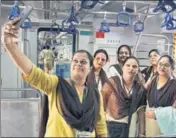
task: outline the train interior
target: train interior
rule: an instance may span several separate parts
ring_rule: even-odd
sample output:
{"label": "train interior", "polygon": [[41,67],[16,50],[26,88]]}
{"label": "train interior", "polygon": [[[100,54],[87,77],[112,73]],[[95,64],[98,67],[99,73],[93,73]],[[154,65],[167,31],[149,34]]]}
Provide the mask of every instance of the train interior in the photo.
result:
{"label": "train interior", "polygon": [[[20,36],[19,47],[32,61],[35,65],[42,67],[39,56],[43,46],[46,44],[50,46],[54,53],[55,57],[54,62],[54,66],[51,72],[53,74],[60,75],[66,78],[70,76],[70,64],[73,53],[77,50],[84,49],[92,53],[101,48],[107,50],[110,58],[104,69],[108,71],[109,66],[116,63],[116,51],[120,45],[125,44],[129,45],[132,49],[133,55],[137,57],[140,63],[140,70],[149,65],[148,53],[150,50],[155,48],[160,50],[163,54],[165,53],[171,55],[175,58],[176,40],[176,36],[175,32],[176,28],[176,22],[174,18],[176,15],[176,10],[172,10],[174,6],[166,4],[166,7],[172,12],[167,12],[159,9],[159,1],[128,1],[124,0],[112,1],[99,0],[95,1],[90,0],[83,4],[84,0],[74,1],[59,1],[55,0],[49,1],[40,0],[36,1],[11,1],[1,0],[0,13],[0,22],[1,26],[8,20],[14,5],[18,5],[21,11],[28,5],[34,7],[29,17],[25,22],[24,27],[20,29]],[[40,111],[42,100],[42,94],[37,90],[33,88],[21,79],[21,74],[19,71],[7,55],[6,51],[1,43],[0,67],[1,66],[0,76],[1,80],[1,137],[37,137],[40,117]]]}

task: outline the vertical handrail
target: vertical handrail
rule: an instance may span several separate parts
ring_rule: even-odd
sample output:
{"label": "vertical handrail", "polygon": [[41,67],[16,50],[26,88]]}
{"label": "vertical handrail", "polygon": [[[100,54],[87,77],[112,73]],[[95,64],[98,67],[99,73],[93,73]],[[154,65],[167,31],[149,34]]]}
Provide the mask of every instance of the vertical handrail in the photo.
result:
{"label": "vertical handrail", "polygon": [[0,1],[0,18],[1,16],[1,0]]}
{"label": "vertical handrail", "polygon": [[[1,57],[2,51],[1,50],[2,46],[2,42],[0,40],[0,95],[1,97],[1,92],[2,82],[1,69]],[[0,1],[0,17],[1,15],[1,0]],[[0,33],[1,31],[1,26],[0,28]]]}
{"label": "vertical handrail", "polygon": [[[137,55],[134,55],[136,53],[140,40],[143,33],[143,31],[139,33],[135,46],[133,51],[133,55],[136,56]],[[148,16],[147,14],[144,18],[143,22],[145,23],[145,22],[148,18]],[[150,6],[149,4],[146,12],[147,13],[148,13],[150,8]]]}
{"label": "vertical handrail", "polygon": [[[33,57],[31,55],[31,47],[30,42],[27,38],[27,32],[28,30],[27,29],[23,29],[21,33],[22,45],[22,50],[25,55],[29,58]],[[25,86],[24,81],[21,81],[21,87],[24,88],[25,88]],[[25,93],[24,93],[20,96],[25,97]]]}
{"label": "vertical handrail", "polygon": [[159,34],[151,34],[145,33],[147,34],[142,34],[142,36],[155,37],[165,38],[167,40],[168,52],[167,50],[168,54],[171,54],[170,47],[172,46],[169,41],[169,38],[167,36]]}

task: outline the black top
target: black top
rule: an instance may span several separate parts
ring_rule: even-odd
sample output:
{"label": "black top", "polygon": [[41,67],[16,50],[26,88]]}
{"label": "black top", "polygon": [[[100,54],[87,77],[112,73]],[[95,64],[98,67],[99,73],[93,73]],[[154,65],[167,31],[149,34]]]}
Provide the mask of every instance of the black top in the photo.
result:
{"label": "black top", "polygon": [[173,105],[175,100],[176,100],[176,80],[174,79],[169,79],[164,86],[159,89],[157,89],[157,78],[158,80],[157,76],[152,82],[147,94],[147,98],[149,105],[149,107],[162,107],[171,106]]}
{"label": "black top", "polygon": [[154,77],[155,74],[153,70],[153,67],[151,66],[144,68],[141,72],[145,77],[144,76],[146,82],[149,78],[152,72]]}

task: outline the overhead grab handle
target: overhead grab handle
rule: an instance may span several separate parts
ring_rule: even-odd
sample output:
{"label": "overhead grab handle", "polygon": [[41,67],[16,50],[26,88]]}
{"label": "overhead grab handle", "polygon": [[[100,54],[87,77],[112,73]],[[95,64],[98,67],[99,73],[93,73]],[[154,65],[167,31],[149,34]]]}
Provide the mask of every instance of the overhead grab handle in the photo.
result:
{"label": "overhead grab handle", "polygon": [[31,28],[32,28],[32,24],[30,18],[26,18],[24,22],[19,26],[24,29]]}
{"label": "overhead grab handle", "polygon": [[102,32],[110,32],[110,28],[108,22],[106,20],[106,12],[104,15],[104,18],[102,22],[101,21],[101,25],[99,31]]}
{"label": "overhead grab handle", "polygon": [[19,17],[21,18],[21,20],[19,24],[19,27],[23,29],[27,29],[32,27],[32,24],[30,18],[27,18],[28,14],[29,15],[33,8],[28,8],[30,7],[25,8],[21,13],[19,6],[19,2],[17,1],[15,1],[13,6],[11,7],[10,12],[8,18],[9,20],[13,20],[14,18]]}
{"label": "overhead grab handle", "polygon": [[[77,19],[76,18],[74,6],[74,4],[73,0],[72,0],[72,4],[71,11],[69,18],[66,20],[62,21],[62,29],[63,31],[68,33],[73,34],[77,33],[76,27],[75,27],[74,23],[79,23]],[[65,28],[64,25],[65,23],[69,23],[69,24],[68,28]]]}
{"label": "overhead grab handle", "polygon": [[140,32],[144,31],[144,21],[143,23],[140,19],[140,15],[138,15],[138,19],[134,25],[134,32]]}
{"label": "overhead grab handle", "polygon": [[117,14],[117,21],[116,22],[117,26],[126,27],[130,25],[131,23],[131,18],[128,12],[126,12],[126,2],[123,2],[123,11]]}
{"label": "overhead grab handle", "polygon": [[76,34],[77,32],[77,30],[74,24],[72,23],[71,22],[68,28],[68,33],[72,34]]}
{"label": "overhead grab handle", "polygon": [[71,23],[71,22],[75,23],[79,23],[77,19],[75,14],[75,10],[74,5],[72,5],[71,10],[71,12],[69,18],[67,19],[67,23]]}
{"label": "overhead grab handle", "polygon": [[166,25],[166,30],[175,30],[176,28],[176,19],[173,18],[175,17],[171,16],[171,22],[169,21]]}
{"label": "overhead grab handle", "polygon": [[81,8],[86,9],[90,9],[94,8],[99,1],[100,0],[81,0]]}
{"label": "overhead grab handle", "polygon": [[176,19],[174,19],[174,17],[169,13],[167,13],[165,17],[165,20],[161,27],[166,27],[166,30],[175,30],[176,28]]}
{"label": "overhead grab handle", "polygon": [[61,30],[64,32],[66,32],[70,34],[76,34],[77,32],[75,25],[71,22],[69,26],[67,27],[69,28],[65,28],[65,26],[66,20],[63,20],[62,22],[62,26]]}
{"label": "overhead grab handle", "polygon": [[[52,34],[60,34],[60,28],[59,24],[55,23],[54,22],[51,26],[50,31]],[[56,31],[54,31],[54,29],[56,26]]]}
{"label": "overhead grab handle", "polygon": [[9,20],[13,20],[15,18],[20,16],[20,12],[19,3],[18,1],[15,1],[13,6],[11,7],[10,12],[8,18]]}
{"label": "overhead grab handle", "polygon": [[172,24],[172,18],[170,14],[168,13],[167,12],[164,18],[164,23],[160,26],[162,27],[166,27],[167,24]]}
{"label": "overhead grab handle", "polygon": [[153,10],[153,12],[159,12],[157,11],[161,10],[165,13],[169,13],[173,12],[176,8],[176,5],[174,1],[172,0],[159,0],[157,5],[156,6]]}

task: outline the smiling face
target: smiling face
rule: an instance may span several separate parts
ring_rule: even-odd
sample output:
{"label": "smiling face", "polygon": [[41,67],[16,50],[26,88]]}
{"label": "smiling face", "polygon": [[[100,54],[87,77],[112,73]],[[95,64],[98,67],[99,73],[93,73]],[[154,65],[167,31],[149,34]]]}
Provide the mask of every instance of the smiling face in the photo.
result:
{"label": "smiling face", "polygon": [[130,52],[128,48],[124,46],[125,47],[121,47],[119,51],[119,53],[117,53],[117,57],[119,62],[122,63],[126,60],[126,58],[130,56]]}
{"label": "smiling face", "polygon": [[124,64],[123,69],[122,67],[123,72],[123,76],[132,78],[135,77],[138,72],[139,68],[138,62],[134,59],[132,58],[128,59],[127,60]]}
{"label": "smiling face", "polygon": [[150,53],[149,58],[152,66],[153,65],[157,65],[158,61],[160,57],[160,55],[155,51],[154,51]]}
{"label": "smiling face", "polygon": [[171,70],[171,67],[168,57],[163,57],[158,61],[157,70],[159,74],[159,75],[166,76],[170,76],[172,68]]}
{"label": "smiling face", "polygon": [[79,53],[76,53],[73,57],[71,64],[71,77],[80,78],[80,79],[82,78],[86,78],[88,74],[90,71],[90,62],[86,53],[81,52],[77,52]]}
{"label": "smiling face", "polygon": [[107,60],[107,58],[105,54],[101,52],[99,54],[98,52],[94,58],[93,63],[94,68],[96,69],[100,69],[106,64]]}

